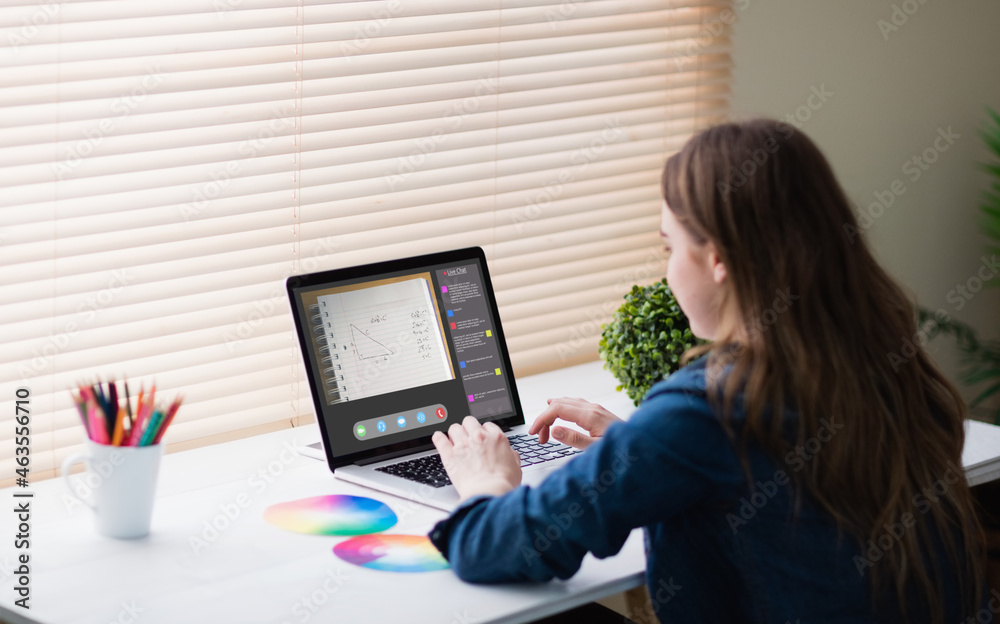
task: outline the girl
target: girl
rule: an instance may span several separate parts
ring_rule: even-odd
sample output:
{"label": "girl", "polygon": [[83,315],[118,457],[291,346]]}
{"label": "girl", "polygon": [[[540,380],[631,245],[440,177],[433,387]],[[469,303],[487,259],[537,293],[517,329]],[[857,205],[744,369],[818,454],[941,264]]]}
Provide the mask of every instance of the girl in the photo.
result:
{"label": "girl", "polygon": [[[601,558],[617,553],[633,528],[645,528],[648,584],[653,610],[662,622],[963,622],[985,605],[982,535],[961,465],[965,410],[959,395],[922,350],[904,349],[916,336],[914,305],[871,255],[844,194],[820,150],[797,129],[771,119],[719,125],[696,136],[665,164],[662,181],[664,200],[660,233],[669,253],[666,277],[696,336],[710,341],[687,354],[693,362],[652,388],[627,423],[598,406],[579,399],[554,399],[533,424],[530,432],[588,449],[535,488],[520,487],[519,461],[496,425],[469,418],[432,438],[464,503],[430,534],[459,577],[471,582],[541,581],[572,576],[588,551]],[[543,550],[535,546],[536,530],[544,534],[554,518],[569,519]],[[554,425],[559,418],[580,425],[589,435]]]}

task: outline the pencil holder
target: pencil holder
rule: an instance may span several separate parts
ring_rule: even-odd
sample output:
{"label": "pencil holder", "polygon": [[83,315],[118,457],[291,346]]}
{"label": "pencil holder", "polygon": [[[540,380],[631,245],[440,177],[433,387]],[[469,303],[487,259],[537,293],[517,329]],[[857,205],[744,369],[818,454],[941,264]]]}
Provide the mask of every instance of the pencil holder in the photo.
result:
{"label": "pencil holder", "polygon": [[[67,457],[62,464],[61,474],[72,495],[95,512],[97,532],[108,537],[123,539],[132,539],[146,536],[149,532],[162,448],[161,444],[142,446],[117,446],[100,444],[88,439],[85,443],[86,452]],[[82,475],[71,479],[70,468],[77,462],[87,463],[87,471]]]}

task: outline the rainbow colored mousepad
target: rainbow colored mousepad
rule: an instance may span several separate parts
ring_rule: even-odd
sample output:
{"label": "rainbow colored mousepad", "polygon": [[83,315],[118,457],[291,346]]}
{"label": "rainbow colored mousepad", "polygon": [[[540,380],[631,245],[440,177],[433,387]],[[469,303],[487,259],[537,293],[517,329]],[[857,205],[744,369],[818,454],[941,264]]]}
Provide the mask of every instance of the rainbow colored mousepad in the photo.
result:
{"label": "rainbow colored mousepad", "polygon": [[335,555],[346,562],[370,569],[397,572],[426,572],[447,569],[450,565],[425,535],[371,534],[351,538],[341,542],[332,549]]}
{"label": "rainbow colored mousepad", "polygon": [[398,517],[386,504],[370,498],[350,495],[325,495],[280,503],[270,506],[264,512],[264,517],[267,522],[286,530],[307,534],[353,536],[383,531],[395,525]]}

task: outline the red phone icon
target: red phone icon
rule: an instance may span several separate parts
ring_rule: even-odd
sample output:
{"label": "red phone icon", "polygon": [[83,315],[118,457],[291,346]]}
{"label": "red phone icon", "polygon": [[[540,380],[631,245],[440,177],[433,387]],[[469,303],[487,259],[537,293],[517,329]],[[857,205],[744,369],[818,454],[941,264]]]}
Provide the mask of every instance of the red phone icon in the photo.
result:
{"label": "red phone icon", "polygon": [[446,415],[446,413],[445,408],[441,407],[440,407],[436,409],[436,414],[439,419],[444,419]]}

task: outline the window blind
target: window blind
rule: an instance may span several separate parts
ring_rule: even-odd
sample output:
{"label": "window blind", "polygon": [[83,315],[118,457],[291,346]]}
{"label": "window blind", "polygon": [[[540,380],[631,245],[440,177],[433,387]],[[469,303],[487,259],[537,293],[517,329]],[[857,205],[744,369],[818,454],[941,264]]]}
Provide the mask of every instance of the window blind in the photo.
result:
{"label": "window blind", "polygon": [[46,476],[83,441],[83,430],[68,390],[81,380],[129,378],[133,384],[156,382],[162,396],[185,395],[185,402],[166,438],[174,449],[313,421],[312,408],[282,283],[289,275],[463,246],[482,245],[487,252],[516,372],[529,374],[594,359],[599,332],[632,283],[650,283],[663,273],[658,237],[659,175],[664,159],[697,130],[725,118],[729,104],[731,3],[708,0],[600,0],[576,2],[461,0],[328,2],[321,0],[174,0],[170,2],[80,1],[5,3],[0,12],[0,392],[7,407],[1,417],[0,484],[13,481],[14,392],[27,388],[32,412],[32,477]]}

